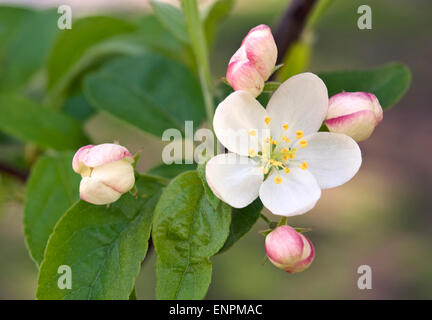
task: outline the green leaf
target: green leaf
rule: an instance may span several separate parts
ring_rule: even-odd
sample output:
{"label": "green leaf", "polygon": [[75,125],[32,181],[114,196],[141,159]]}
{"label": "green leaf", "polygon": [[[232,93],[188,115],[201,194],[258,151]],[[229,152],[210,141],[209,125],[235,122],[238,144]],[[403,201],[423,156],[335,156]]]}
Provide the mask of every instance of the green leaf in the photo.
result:
{"label": "green leaf", "polygon": [[135,287],[134,287],[129,297],[129,300],[137,300],[136,291]]}
{"label": "green leaf", "polygon": [[23,9],[8,7],[0,7],[0,86],[1,90],[7,91],[19,89],[23,87],[37,71],[41,69],[46,59],[53,42],[58,31],[57,24],[58,15],[56,10],[40,11],[32,11]]}
{"label": "green leaf", "polygon": [[206,294],[211,278],[211,266],[210,257],[217,253],[223,245],[228,235],[231,213],[231,208],[222,202],[216,211],[208,201],[201,181],[196,171],[190,171],[177,176],[165,189],[157,205],[155,212],[155,217],[152,235],[157,255],[157,286],[156,291],[158,299],[202,299]]}
{"label": "green leaf", "polygon": [[192,58],[185,45],[180,41],[165,27],[161,23],[154,15],[147,15],[140,18],[136,23],[138,27],[137,35],[144,45],[150,49],[155,51],[169,58],[180,62],[189,66],[193,65]]}
{"label": "green leaf", "polygon": [[48,70],[48,88],[52,88],[54,84],[67,74],[75,64],[89,48],[107,39],[116,35],[133,32],[136,28],[134,25],[119,19],[111,17],[104,17],[88,17],[78,20],[73,24],[73,28],[69,30],[63,30],[58,37],[54,45],[52,53],[49,58],[47,66]]}
{"label": "green leaf", "polygon": [[201,123],[205,116],[202,106],[202,96],[199,84],[196,78],[186,67],[182,66],[171,60],[153,53],[149,53],[136,57],[125,57],[117,59],[98,72],[86,77],[84,84],[86,97],[93,106],[106,112],[142,130],[160,137],[167,128],[176,128],[184,132],[184,120],[192,120],[197,126]]}
{"label": "green leaf", "polygon": [[[108,206],[97,206],[81,201],[72,207],[60,220],[50,238],[40,270],[37,294],[37,299],[128,299],[131,294],[143,260],[147,251],[154,209],[163,186],[157,178],[142,175],[137,181],[137,187],[140,193],[137,200],[130,194],[123,195],[120,200]],[[57,282],[60,276],[57,272],[60,265],[69,265],[72,271],[72,289],[59,289]]]}
{"label": "green leaf", "polygon": [[197,170],[197,172],[202,182],[207,199],[214,209],[217,209],[221,201],[220,199],[216,197],[216,196],[210,188],[207,182],[206,177],[206,171],[205,173],[206,167],[208,160],[207,161],[203,163],[198,165]]}
{"label": "green leaf", "polygon": [[255,224],[258,219],[263,208],[262,202],[258,199],[251,204],[244,208],[239,209],[233,208],[229,235],[224,245],[220,251],[220,253],[224,252],[233,246],[232,245],[242,238]]}
{"label": "green leaf", "polygon": [[[125,21],[116,18],[99,16],[101,17],[88,17],[75,21],[72,29],[61,31],[54,45],[52,52],[47,63],[48,83],[47,85],[51,95],[58,94],[68,86],[75,76],[88,66],[99,56],[111,51],[120,51],[118,46],[109,50],[107,48],[97,49],[97,46],[112,37],[122,34],[130,33],[136,30],[136,26]],[[86,57],[90,49],[96,51]]]}
{"label": "green leaf", "polygon": [[157,299],[162,300],[196,300],[203,299],[211,282],[212,268],[212,263],[208,260],[203,260],[198,262],[185,265],[173,265],[158,259],[156,265],[157,282],[156,291]]}
{"label": "green leaf", "polygon": [[71,165],[72,163],[73,153],[66,152],[44,156],[38,159],[32,170],[27,186],[26,193],[26,198],[24,208],[24,231],[28,248],[35,262],[39,265],[42,260],[47,241],[53,230],[55,225],[67,209],[79,200],[79,188],[80,176],[73,171]]}
{"label": "green leaf", "polygon": [[265,83],[263,90],[263,92],[268,93],[272,93],[278,89],[281,83],[279,82],[273,81],[269,81]]}
{"label": "green leaf", "polygon": [[155,15],[164,26],[179,40],[184,43],[189,43],[189,37],[187,32],[186,23],[182,11],[178,8],[168,3],[162,2],[156,0],[152,0],[150,3],[153,9]]}
{"label": "green leaf", "polygon": [[148,171],[151,174],[171,179],[184,172],[187,171],[195,170],[197,166],[195,165],[197,164],[176,164],[174,163],[169,165],[165,164],[161,164],[155,167],[154,167]]}
{"label": "green leaf", "polygon": [[65,102],[63,108],[62,108],[64,112],[80,121],[84,121],[91,117],[95,113],[95,109],[90,105],[82,92],[76,94],[69,97]]}
{"label": "green leaf", "polygon": [[43,148],[53,148],[59,150],[73,150],[87,143],[88,141],[83,132],[80,123],[76,120],[66,115],[51,109],[45,108],[31,101],[13,94],[0,94],[0,129],[9,134],[25,141],[32,142]]}
{"label": "green leaf", "polygon": [[3,56],[5,52],[5,50],[10,44],[13,40],[15,34],[20,26],[25,20],[28,17],[32,14],[31,10],[21,7],[4,6],[0,6],[0,55]]}
{"label": "green leaf", "polygon": [[230,13],[234,6],[235,0],[217,0],[212,4],[203,12],[204,30],[209,48],[214,41],[216,31],[217,24],[225,17]]}
{"label": "green leaf", "polygon": [[373,69],[354,71],[323,72],[318,74],[323,80],[328,88],[329,96],[345,91],[363,91],[375,94],[379,100],[382,107],[386,109],[390,108],[399,101],[409,88],[411,80],[411,72],[405,65],[396,62],[381,66]]}

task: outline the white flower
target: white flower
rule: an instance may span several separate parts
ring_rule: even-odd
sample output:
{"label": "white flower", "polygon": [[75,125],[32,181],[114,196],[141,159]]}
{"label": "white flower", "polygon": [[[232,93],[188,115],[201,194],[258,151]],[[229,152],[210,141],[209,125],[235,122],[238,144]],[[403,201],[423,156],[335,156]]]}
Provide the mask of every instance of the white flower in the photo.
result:
{"label": "white flower", "polygon": [[206,165],[206,180],[216,196],[233,207],[240,208],[247,206],[259,196],[265,207],[275,214],[289,216],[302,214],[313,208],[321,195],[321,189],[336,187],[350,180],[358,170],[361,164],[361,152],[356,142],[346,135],[318,131],[324,120],[328,109],[328,95],[326,86],[320,78],[310,73],[303,73],[286,80],[273,95],[265,109],[246,91],[236,91],[220,103],[215,113],[213,125],[218,139],[231,152],[213,157]]}

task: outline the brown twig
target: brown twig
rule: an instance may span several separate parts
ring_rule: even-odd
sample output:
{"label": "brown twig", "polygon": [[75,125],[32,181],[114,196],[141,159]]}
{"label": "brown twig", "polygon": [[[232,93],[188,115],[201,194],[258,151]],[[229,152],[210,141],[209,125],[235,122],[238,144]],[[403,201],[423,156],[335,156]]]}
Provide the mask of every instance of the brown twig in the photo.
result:
{"label": "brown twig", "polygon": [[275,36],[275,41],[277,45],[278,51],[278,57],[277,64],[280,64],[286,54],[294,42],[298,40],[304,28],[307,19],[317,1],[318,0],[292,0],[290,4],[285,11],[281,20],[277,28]]}
{"label": "brown twig", "polygon": [[20,169],[13,168],[7,164],[3,162],[0,162],[0,172],[3,172],[9,175],[14,177],[23,182],[26,182],[28,177],[28,173],[24,171],[18,170]]}

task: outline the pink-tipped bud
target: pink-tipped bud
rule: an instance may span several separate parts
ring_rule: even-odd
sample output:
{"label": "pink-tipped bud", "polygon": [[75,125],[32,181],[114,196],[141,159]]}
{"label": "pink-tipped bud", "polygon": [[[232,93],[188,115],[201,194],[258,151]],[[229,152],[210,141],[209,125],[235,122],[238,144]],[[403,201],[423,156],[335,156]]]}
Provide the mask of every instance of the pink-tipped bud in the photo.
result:
{"label": "pink-tipped bud", "polygon": [[243,90],[249,92],[252,96],[257,97],[262,91],[264,87],[264,80],[250,61],[246,60],[236,60],[229,64],[226,77],[228,82],[229,82],[235,91],[239,90]]}
{"label": "pink-tipped bud", "polygon": [[235,90],[244,90],[249,92],[255,97],[259,95],[262,91],[264,86],[264,82],[269,78],[273,71],[277,60],[277,48],[270,28],[265,25],[260,25],[250,30],[244,39],[241,46],[230,60],[226,76],[227,80]]}
{"label": "pink-tipped bud", "polygon": [[285,270],[286,272],[293,273],[301,272],[308,268],[314,259],[315,255],[315,251],[311,242],[308,238],[291,227],[286,225],[278,227],[267,235],[265,242],[265,247],[267,255],[270,261],[278,268]]}
{"label": "pink-tipped bud", "polygon": [[346,134],[358,142],[363,141],[370,137],[375,128],[383,119],[383,110],[376,96],[373,94],[365,92],[343,92],[332,96],[329,100],[329,105],[325,123],[330,132]]}
{"label": "pink-tipped bud", "polygon": [[126,148],[116,144],[103,144],[95,146],[91,145],[80,148],[76,153],[73,159],[72,164],[73,170],[82,176],[80,187],[80,195],[81,199],[87,202],[98,205],[108,204],[117,201],[121,195],[131,190],[135,183],[134,170],[132,164],[134,160],[131,154]]}

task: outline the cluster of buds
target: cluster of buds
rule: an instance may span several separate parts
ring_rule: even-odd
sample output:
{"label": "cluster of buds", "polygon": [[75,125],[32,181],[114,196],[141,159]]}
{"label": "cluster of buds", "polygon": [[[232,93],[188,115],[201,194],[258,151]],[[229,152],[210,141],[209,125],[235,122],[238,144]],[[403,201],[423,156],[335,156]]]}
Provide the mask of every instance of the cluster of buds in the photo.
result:
{"label": "cluster of buds", "polygon": [[274,70],[277,58],[277,48],[270,28],[265,25],[260,25],[250,30],[250,31],[244,39],[240,47],[230,60],[226,74],[226,78],[234,90],[241,90],[248,91],[252,96],[257,97],[263,90],[265,81],[270,77]]}
{"label": "cluster of buds", "polygon": [[[108,204],[116,201],[125,193],[131,190],[135,183],[134,169],[132,165],[134,158],[125,147],[115,144],[102,144],[96,146],[90,145],[80,148],[74,156],[72,166],[74,171],[81,175],[80,192],[81,199],[90,203],[98,205]],[[226,76],[227,80],[235,91],[242,90],[247,99],[252,100],[262,92],[265,83],[274,71],[277,58],[277,48],[269,26],[260,25],[250,30],[244,39],[241,46],[230,60]],[[325,123],[330,132],[345,134],[357,141],[363,141],[371,135],[375,127],[382,121],[383,111],[376,96],[370,93],[362,92],[343,92],[333,96],[329,100]],[[283,225],[277,227],[266,236],[265,243],[265,250],[270,261],[277,267],[291,273],[301,272],[308,268],[314,259],[315,255],[314,247],[309,239],[288,225]],[[274,181],[278,185],[283,180],[277,176]],[[327,107],[327,93],[326,90],[323,105]],[[300,142],[300,148],[306,147],[307,141]],[[303,75],[301,79],[310,79],[311,75]],[[299,169],[307,169],[303,162]],[[270,123],[270,118],[265,118],[266,125]],[[301,134],[300,139],[303,135],[303,131],[298,131],[297,135]],[[272,165],[279,166],[280,162],[272,164],[270,159]],[[288,125],[284,125],[284,129],[288,130]]]}
{"label": "cluster of buds", "polygon": [[[242,42],[241,46],[230,59],[226,75],[226,79],[235,91],[240,90],[249,92],[253,97],[257,97],[263,90],[265,83],[274,71],[278,52],[271,30],[267,25],[260,25],[250,30]],[[329,107],[325,122],[330,132],[346,134],[358,142],[363,141],[370,137],[376,126],[382,121],[383,115],[383,110],[377,98],[374,94],[365,92],[343,92],[332,96],[329,100]]]}
{"label": "cluster of buds", "polygon": [[[277,48],[269,26],[260,25],[250,30],[240,47],[230,60],[226,75],[226,79],[235,91],[245,91],[254,97],[258,96],[263,90],[265,83],[274,71],[277,58]],[[330,132],[344,134],[358,142],[363,141],[370,137],[376,126],[382,121],[383,111],[377,97],[373,94],[365,92],[343,92],[330,97],[325,122]],[[267,235],[265,245],[268,258],[275,266],[290,273],[300,272],[308,268],[315,256],[314,247],[308,238],[291,227],[284,225],[278,227]]]}
{"label": "cluster of buds", "polygon": [[103,205],[112,203],[116,201],[125,193],[131,190],[135,183],[134,169],[132,165],[134,158],[125,147],[115,144],[102,144],[96,146],[88,145],[81,148],[77,151],[73,159],[72,166],[74,171],[81,175],[82,179],[80,185],[80,195],[81,199],[87,202],[98,205]]}

